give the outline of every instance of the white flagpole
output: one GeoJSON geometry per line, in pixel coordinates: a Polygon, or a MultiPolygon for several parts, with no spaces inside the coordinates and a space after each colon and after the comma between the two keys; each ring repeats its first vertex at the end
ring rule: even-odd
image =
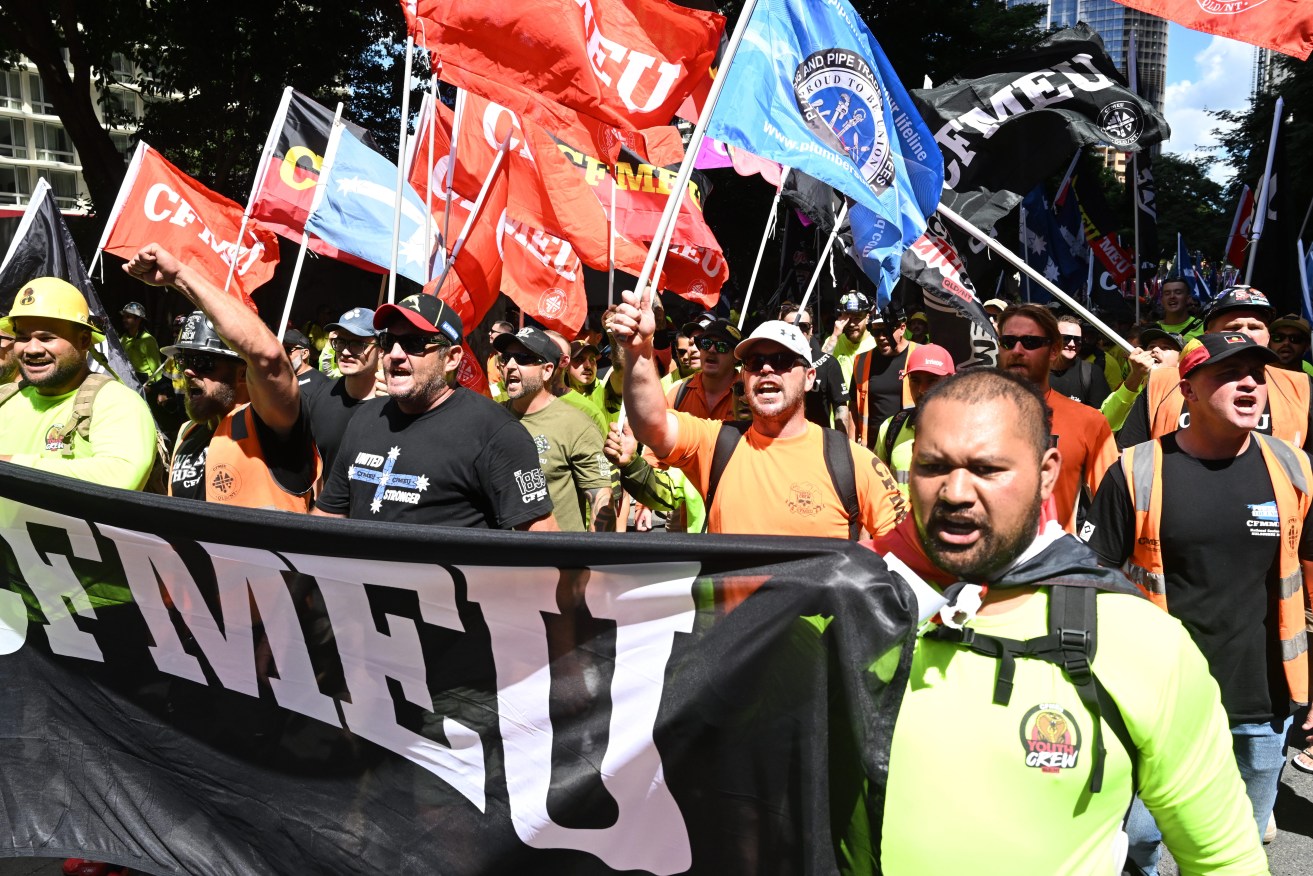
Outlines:
{"type": "Polygon", "coordinates": [[[458,89],[453,116],[450,147],[447,166],[444,193],[445,201],[442,234],[443,243],[445,247],[450,239],[449,232],[449,224],[453,198],[452,188],[458,153],[458,144],[466,103],[466,92],[462,89],[458,89]]]}
{"type": "Polygon", "coordinates": [[[938,208],[938,212],[1018,269],[1030,277],[1111,340],[1130,353],[1134,348],[1124,339],[1073,298],[1031,267],[1022,259],[951,209],[941,203],[938,208]]]}
{"type": "Polygon", "coordinates": [[[799,307],[799,313],[805,311],[828,256],[838,236],[840,227],[847,215],[849,207],[848,201],[845,199],[843,206],[835,218],[833,226],[824,248],[818,257],[816,266],[799,307]]]}
{"type": "MultiPolygon", "coordinates": [[[[1027,220],[1027,211],[1024,203],[1019,206],[1019,238],[1023,251],[1023,259],[1028,263],[1030,255],[1027,220]]],[[[1024,277],[1024,294],[1026,303],[1031,303],[1032,291],[1028,273],[1024,277]]]]}
{"type": "Polygon", "coordinates": [[[437,89],[438,77],[436,72],[431,79],[431,90],[427,97],[428,105],[428,155],[426,165],[425,231],[426,277],[431,280],[432,275],[434,244],[434,227],[432,211],[436,129],[437,105],[437,89]]]}
{"type": "Polygon", "coordinates": [[[777,219],[777,214],[784,186],[791,168],[784,166],[782,170],[780,181],[774,196],[759,248],[742,305],[738,325],[738,330],[742,331],[746,318],[750,301],[768,240],[773,232],[777,219]]]}
{"type": "Polygon", "coordinates": [[[1279,96],[1276,101],[1263,181],[1256,203],[1256,211],[1251,235],[1249,256],[1245,276],[1245,285],[1250,284],[1256,261],[1256,256],[1262,231],[1267,215],[1268,200],[1270,196],[1270,181],[1276,146],[1284,105],[1284,98],[1279,96]]]}
{"type": "Polygon", "coordinates": [[[663,264],[669,238],[673,235],[675,220],[694,168],[695,162],[709,122],[726,80],[734,56],[757,4],[757,0],[746,0],[728,44],[717,74],[713,80],[704,109],[695,127],[682,163],[654,236],[654,246],[649,249],[634,290],[640,301],[650,294],[649,281],[660,276],[659,272],[654,274],[653,270],[659,258],[663,264]]]}
{"type": "MultiPolygon", "coordinates": [[[[398,257],[402,205],[404,201],[404,187],[406,183],[404,161],[399,159],[397,165],[397,173],[390,260],[388,276],[388,302],[392,304],[395,300],[396,284],[396,269],[398,257]]],[[[398,156],[404,156],[406,151],[409,117],[410,85],[414,36],[408,34],[406,45],[403,77],[398,156]]]]}
{"type": "Polygon", "coordinates": [[[1068,187],[1073,176],[1082,153],[1082,149],[1077,149],[1065,173],[1061,183],[1058,188],[1054,200],[1055,203],[1063,198],[1064,194],[1068,187]]]}
{"type": "Polygon", "coordinates": [[[293,89],[288,85],[284,90],[272,125],[262,151],[260,161],[255,173],[250,193],[246,204],[224,286],[225,292],[230,289],[249,222],[254,199],[262,186],[267,174],[267,166],[277,142],[279,133],[284,125],[293,89]]]}
{"type": "Polygon", "coordinates": [[[512,137],[510,133],[499,149],[497,155],[482,185],[471,211],[470,215],[455,242],[434,290],[435,295],[440,292],[465,242],[479,217],[494,180],[504,160],[509,148],[512,137]]]}
{"type": "Polygon", "coordinates": [[[615,292],[615,235],[616,191],[618,187],[618,174],[615,164],[610,169],[611,180],[610,203],[610,208],[608,216],[608,306],[616,305],[615,292]]]}
{"type": "Polygon", "coordinates": [[[1093,308],[1094,265],[1095,257],[1091,250],[1088,260],[1087,269],[1086,304],[1093,308]]]}
{"type": "MultiPolygon", "coordinates": [[[[340,122],[344,104],[338,102],[330,130],[330,134],[311,205],[306,216],[306,226],[322,201],[325,189],[323,182],[328,178],[344,128],[340,122]]],[[[303,226],[302,239],[281,318],[278,325],[277,335],[281,344],[291,312],[311,233],[309,229],[303,226]]]]}
{"type": "Polygon", "coordinates": [[[1308,276],[1304,250],[1302,240],[1297,238],[1296,243],[1304,307],[1305,313],[1313,314],[1313,304],[1310,300],[1309,280],[1308,276]]]}
{"type": "Polygon", "coordinates": [[[89,276],[95,270],[96,266],[101,260],[102,253],[131,192],[147,151],[151,148],[143,141],[139,141],[133,155],[97,246],[88,270],[89,276]]]}
{"type": "MultiPolygon", "coordinates": [[[[1133,223],[1134,245],[1135,318],[1137,325],[1141,319],[1140,309],[1141,285],[1140,270],[1140,204],[1138,170],[1138,152],[1131,154],[1131,165],[1133,181],[1133,223]]],[[[1132,91],[1138,94],[1138,80],[1137,67],[1138,55],[1136,43],[1136,30],[1132,28],[1128,64],[1129,84],[1132,91]]]]}

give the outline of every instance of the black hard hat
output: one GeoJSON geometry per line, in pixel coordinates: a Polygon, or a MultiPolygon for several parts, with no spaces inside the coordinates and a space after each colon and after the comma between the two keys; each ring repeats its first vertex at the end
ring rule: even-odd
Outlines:
{"type": "Polygon", "coordinates": [[[241,359],[239,355],[230,349],[220,336],[216,333],[212,324],[202,310],[197,310],[187,316],[173,345],[162,348],[161,352],[168,357],[174,357],[183,351],[210,352],[241,359]]]}

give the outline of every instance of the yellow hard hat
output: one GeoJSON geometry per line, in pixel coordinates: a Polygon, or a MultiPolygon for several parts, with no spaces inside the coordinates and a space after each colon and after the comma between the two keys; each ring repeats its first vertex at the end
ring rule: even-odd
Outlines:
{"type": "Polygon", "coordinates": [[[76,287],[64,280],[56,277],[40,277],[23,284],[16,293],[14,303],[7,317],[0,318],[0,330],[13,332],[13,319],[20,317],[44,317],[64,320],[89,329],[93,332],[94,341],[98,343],[104,340],[104,334],[91,322],[87,300],[76,287]]]}

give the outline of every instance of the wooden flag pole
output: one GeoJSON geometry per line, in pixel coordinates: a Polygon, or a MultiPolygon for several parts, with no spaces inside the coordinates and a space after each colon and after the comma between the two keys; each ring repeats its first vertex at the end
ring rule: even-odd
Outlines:
{"type": "Polygon", "coordinates": [[[816,266],[799,307],[799,312],[805,311],[813,291],[818,283],[819,277],[824,267],[826,259],[837,239],[840,227],[847,216],[849,205],[846,199],[839,213],[836,215],[831,233],[823,250],[818,257],[816,266]]]}
{"type": "Polygon", "coordinates": [[[650,297],[649,281],[655,283],[660,274],[652,272],[659,258],[663,262],[669,239],[673,236],[675,221],[694,168],[695,162],[708,125],[728,75],[730,67],[757,4],[757,0],[746,0],[727,46],[717,74],[713,80],[704,108],[695,127],[654,236],[654,245],[649,250],[641,270],[634,290],[640,301],[650,297]]]}
{"type": "Polygon", "coordinates": [[[1284,104],[1284,98],[1279,96],[1276,101],[1263,181],[1255,206],[1255,215],[1250,242],[1249,256],[1245,276],[1245,284],[1249,286],[1256,263],[1256,256],[1263,227],[1265,223],[1270,192],[1270,182],[1276,147],[1284,104]]]}
{"type": "Polygon", "coordinates": [[[938,212],[1032,279],[1056,298],[1060,300],[1112,341],[1129,353],[1135,349],[1123,338],[1073,298],[1031,267],[1022,259],[957,213],[941,203],[938,208],[938,212]]]}
{"type": "Polygon", "coordinates": [[[228,292],[233,279],[242,244],[249,221],[254,199],[262,186],[267,175],[268,162],[277,143],[279,133],[284,125],[293,89],[288,85],[284,90],[272,125],[263,148],[239,228],[234,250],[223,288],[228,292]]]}
{"type": "Polygon", "coordinates": [[[388,275],[388,303],[395,303],[396,279],[402,206],[404,199],[404,187],[406,183],[404,161],[401,157],[406,155],[406,149],[409,119],[410,87],[414,41],[413,35],[408,34],[406,45],[404,68],[402,83],[402,95],[396,185],[390,259],[388,275]]]}
{"type": "Polygon", "coordinates": [[[784,186],[791,168],[784,166],[782,170],[779,184],[775,193],[751,274],[750,279],[741,308],[738,329],[742,331],[748,312],[748,308],[768,240],[772,233],[776,223],[778,210],[784,186]]]}
{"type": "MultiPolygon", "coordinates": [[[[308,245],[308,240],[311,232],[303,226],[302,239],[281,318],[278,325],[277,335],[281,344],[291,312],[308,245]]],[[[330,171],[344,128],[340,121],[344,105],[339,101],[330,130],[330,136],[320,170],[319,181],[326,180],[330,171]]],[[[325,187],[316,182],[312,203],[306,217],[306,226],[322,201],[325,187]]]]}

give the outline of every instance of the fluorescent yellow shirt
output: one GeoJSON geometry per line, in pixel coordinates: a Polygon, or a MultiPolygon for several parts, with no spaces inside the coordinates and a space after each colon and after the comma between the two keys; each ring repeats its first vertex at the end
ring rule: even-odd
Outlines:
{"type": "Polygon", "coordinates": [[[844,385],[843,394],[846,399],[851,389],[855,359],[861,353],[874,349],[876,345],[873,336],[868,331],[863,333],[857,344],[852,344],[845,334],[841,334],[837,337],[832,354],[839,364],[843,373],[844,385]]]}
{"type": "Polygon", "coordinates": [[[32,387],[25,388],[0,408],[0,455],[10,455],[14,463],[43,471],[122,489],[139,490],[145,485],[156,455],[156,429],[148,407],[142,398],[120,382],[106,384],[96,395],[92,409],[89,441],[74,435],[71,449],[60,443],[58,437],[71,417],[76,390],[59,396],[42,396],[32,387]]]}
{"type": "Polygon", "coordinates": [[[157,341],[150,333],[143,330],[139,335],[132,337],[122,335],[120,339],[134,371],[152,375],[159,369],[161,356],[157,341]]]}

